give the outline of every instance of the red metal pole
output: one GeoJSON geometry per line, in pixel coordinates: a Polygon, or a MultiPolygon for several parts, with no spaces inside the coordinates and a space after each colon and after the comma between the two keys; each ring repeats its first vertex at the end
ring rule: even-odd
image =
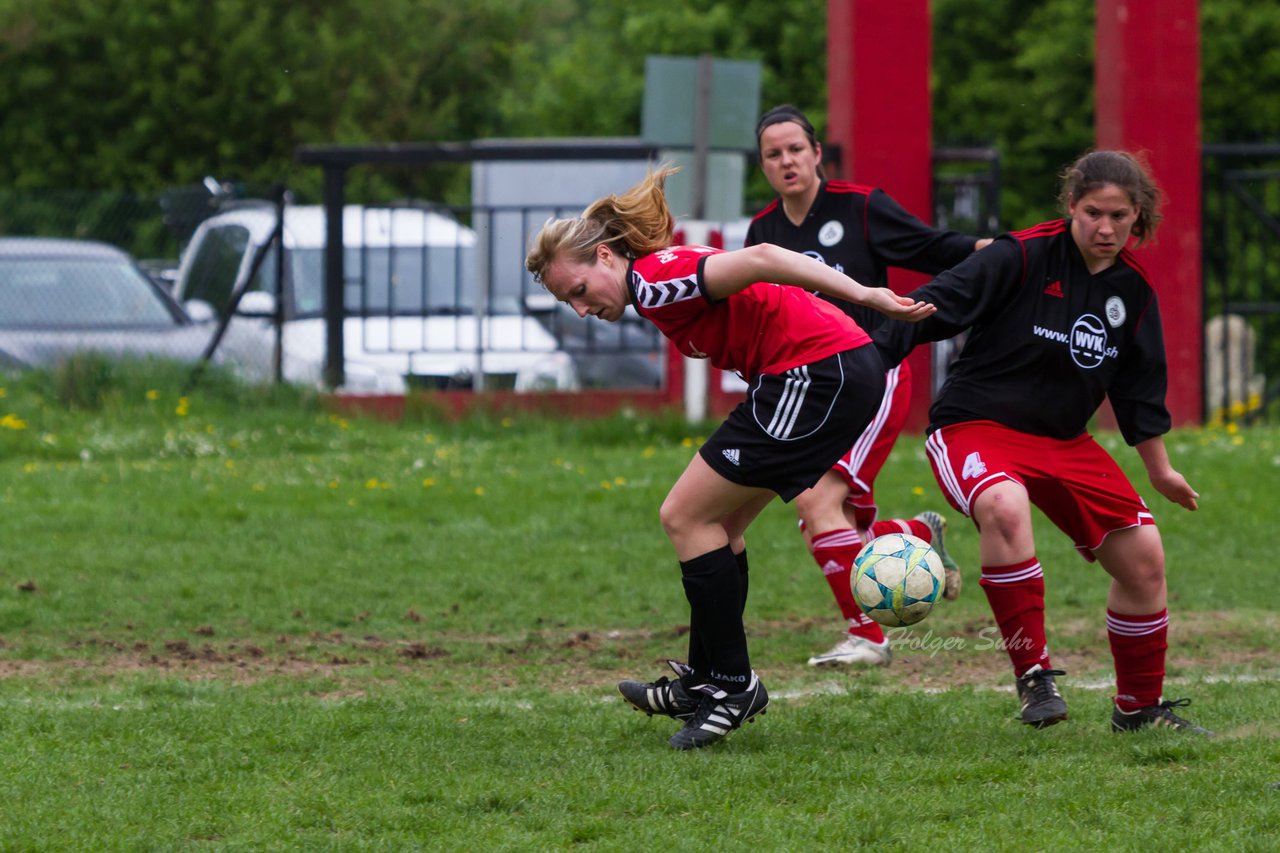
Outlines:
{"type": "MultiPolygon", "coordinates": [[[[931,36],[928,0],[828,0],[828,107],[827,140],[841,149],[841,177],[884,189],[909,211],[927,222],[932,222],[932,150],[930,89],[931,36]]],[[[927,424],[927,410],[931,400],[929,351],[922,346],[908,359],[913,373],[913,403],[905,430],[920,433],[927,424]]],[[[906,292],[929,280],[924,275],[892,269],[889,284],[897,292],[906,292]]]]}
{"type": "Polygon", "coordinates": [[[1096,137],[1098,148],[1118,148],[1145,153],[1154,177],[1165,193],[1164,216],[1157,238],[1136,252],[1159,294],[1168,356],[1170,385],[1166,400],[1176,426],[1200,423],[1202,402],[1201,369],[1203,350],[1201,225],[1201,182],[1198,0],[1096,0],[1097,21],[1095,57],[1096,137]]]}

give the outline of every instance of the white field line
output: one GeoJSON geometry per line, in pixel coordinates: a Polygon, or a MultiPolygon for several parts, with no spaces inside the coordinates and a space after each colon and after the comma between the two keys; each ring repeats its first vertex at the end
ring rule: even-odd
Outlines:
{"type": "MultiPolygon", "coordinates": [[[[903,692],[901,685],[859,685],[856,691],[833,681],[824,681],[809,686],[787,690],[771,691],[771,696],[786,699],[795,699],[823,695],[845,695],[864,690],[880,692],[903,692]]],[[[1280,682],[1280,671],[1258,674],[1239,674],[1209,675],[1201,677],[1170,677],[1165,680],[1165,685],[1275,683],[1280,682]]],[[[1073,689],[1104,691],[1112,691],[1115,685],[1113,680],[1082,681],[1064,680],[1063,684],[1073,689]]],[[[965,687],[1013,694],[1015,688],[1011,681],[1007,684],[966,684],[965,687]]],[[[961,688],[955,687],[920,687],[906,688],[906,692],[933,694],[945,693],[961,688]]]]}
{"type": "MultiPolygon", "coordinates": [[[[800,699],[818,696],[846,696],[862,691],[885,692],[915,692],[925,694],[941,694],[966,687],[1004,693],[1013,693],[1015,689],[1012,683],[1004,684],[966,684],[961,686],[904,688],[900,685],[873,685],[857,684],[851,687],[829,679],[798,688],[770,690],[770,697],[777,699],[800,699]]],[[[1165,680],[1165,685],[1227,684],[1280,683],[1280,671],[1255,674],[1238,674],[1208,675],[1201,677],[1170,677],[1165,680]]],[[[1114,691],[1114,681],[1096,681],[1064,681],[1063,684],[1073,690],[1114,691]]],[[[594,702],[614,704],[618,697],[616,692],[609,691],[597,697],[594,702]]]]}

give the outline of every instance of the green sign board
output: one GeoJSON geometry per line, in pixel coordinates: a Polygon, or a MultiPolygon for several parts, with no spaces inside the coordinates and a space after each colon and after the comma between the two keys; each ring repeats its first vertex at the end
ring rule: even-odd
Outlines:
{"type": "Polygon", "coordinates": [[[647,141],[670,147],[693,147],[697,142],[699,120],[706,120],[707,144],[710,149],[754,150],[756,144],[754,132],[758,118],[761,83],[761,67],[758,61],[713,59],[677,56],[648,56],[646,60],[641,136],[647,141]],[[700,93],[709,106],[708,115],[699,115],[700,93]],[[700,63],[709,67],[708,79],[704,79],[700,63]]]}

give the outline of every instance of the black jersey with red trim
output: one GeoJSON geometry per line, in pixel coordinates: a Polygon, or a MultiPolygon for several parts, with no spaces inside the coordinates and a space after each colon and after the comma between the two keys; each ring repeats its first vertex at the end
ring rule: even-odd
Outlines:
{"type": "Polygon", "coordinates": [[[761,373],[779,373],[872,343],[867,333],[849,316],[800,287],[758,281],[724,299],[714,299],[705,291],[704,268],[706,258],[723,250],[699,246],[676,246],[635,259],[629,266],[627,281],[633,306],[639,314],[654,323],[684,356],[709,359],[716,368],[735,371],[748,380],[761,373]]]}
{"type": "MultiPolygon", "coordinates": [[[[953,231],[933,228],[907,211],[883,190],[839,180],[827,180],[821,184],[813,205],[799,226],[792,223],[785,214],[781,199],[776,199],[754,217],[748,228],[745,245],[770,243],[809,255],[867,286],[887,286],[889,267],[901,267],[934,276],[956,264],[972,253],[976,239],[953,231]]],[[[863,306],[822,296],[838,305],[867,329],[880,325],[885,315],[863,306]]]]}
{"type": "Polygon", "coordinates": [[[1108,269],[1091,275],[1071,234],[1069,220],[1056,220],[1002,236],[910,295],[937,305],[937,313],[921,323],[887,322],[872,334],[888,365],[899,363],[916,344],[948,338],[968,328],[971,332],[930,411],[930,432],[945,425],[974,420],[991,420],[1031,434],[1067,439],[1080,435],[1105,397],[1109,397],[1124,438],[1131,445],[1167,432],[1172,422],[1166,406],[1167,364],[1157,298],[1144,270],[1127,248],[1108,269]]]}

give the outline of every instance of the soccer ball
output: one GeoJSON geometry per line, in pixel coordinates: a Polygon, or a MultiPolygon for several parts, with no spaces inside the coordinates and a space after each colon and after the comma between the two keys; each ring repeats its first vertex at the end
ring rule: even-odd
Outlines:
{"type": "Polygon", "coordinates": [[[923,619],[942,595],[945,583],[945,573],[940,557],[925,540],[906,534],[892,533],[875,538],[862,548],[855,560],[852,591],[859,606],[870,618],[887,627],[901,627],[911,625],[923,619]]]}

